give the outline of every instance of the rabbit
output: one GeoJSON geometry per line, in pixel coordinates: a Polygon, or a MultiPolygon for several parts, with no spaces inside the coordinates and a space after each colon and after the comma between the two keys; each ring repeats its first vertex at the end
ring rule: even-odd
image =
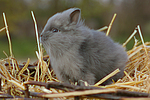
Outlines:
{"type": "Polygon", "coordinates": [[[125,50],[120,44],[116,43],[109,37],[105,35],[105,33],[95,30],[91,29],[84,25],[84,23],[81,19],[81,10],[78,8],[71,8],[69,9],[64,11],[56,14],[49,18],[45,26],[40,35],[40,38],[41,42],[47,53],[50,57],[50,62],[55,73],[57,78],[61,81],[65,82],[66,83],[77,82],[80,86],[80,81],[86,81],[88,84],[93,85],[100,80],[118,68],[120,69],[120,72],[103,83],[100,85],[107,85],[113,83],[112,78],[115,82],[116,81],[124,75],[124,69],[126,65],[128,58],[127,54],[125,50]]]}

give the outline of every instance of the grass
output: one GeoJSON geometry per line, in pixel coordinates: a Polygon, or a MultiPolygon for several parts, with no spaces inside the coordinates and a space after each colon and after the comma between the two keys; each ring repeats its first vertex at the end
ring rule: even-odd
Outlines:
{"type": "MultiPolygon", "coordinates": [[[[12,39],[12,50],[14,55],[16,59],[25,59],[29,58],[33,59],[31,58],[36,58],[35,52],[37,48],[36,43],[36,42],[35,38],[24,38],[18,39],[20,38],[14,38],[16,39],[12,39]]],[[[2,52],[4,51],[9,55],[10,55],[9,53],[9,49],[8,42],[6,39],[6,41],[0,42],[0,58],[6,58],[5,54],[2,52]]]]}

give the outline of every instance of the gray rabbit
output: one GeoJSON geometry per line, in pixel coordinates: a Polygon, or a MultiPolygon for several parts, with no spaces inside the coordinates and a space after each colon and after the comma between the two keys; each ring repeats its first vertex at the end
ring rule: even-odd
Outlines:
{"type": "Polygon", "coordinates": [[[102,32],[90,29],[84,25],[83,21],[80,19],[81,15],[80,10],[79,8],[72,8],[60,13],[58,13],[49,18],[41,34],[40,38],[43,45],[47,53],[49,54],[52,67],[58,79],[62,81],[67,83],[74,82],[78,82],[81,80],[86,81],[90,84],[92,85],[94,84],[104,77],[112,72],[116,69],[119,68],[121,71],[117,74],[103,83],[102,85],[110,84],[112,83],[112,79],[115,81],[123,76],[124,67],[125,67],[128,58],[126,53],[123,47],[117,43],[114,43],[112,39],[111,39],[102,32]]]}

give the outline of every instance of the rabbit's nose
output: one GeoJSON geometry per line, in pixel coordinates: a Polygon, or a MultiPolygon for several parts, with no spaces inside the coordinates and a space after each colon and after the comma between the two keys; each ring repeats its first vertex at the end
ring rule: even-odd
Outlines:
{"type": "Polygon", "coordinates": [[[40,34],[40,42],[42,42],[42,40],[43,34],[40,34]]]}

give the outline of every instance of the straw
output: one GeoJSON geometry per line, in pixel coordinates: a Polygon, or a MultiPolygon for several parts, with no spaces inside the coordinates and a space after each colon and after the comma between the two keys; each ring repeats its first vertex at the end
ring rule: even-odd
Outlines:
{"type": "Polygon", "coordinates": [[[109,25],[108,29],[106,33],[106,36],[108,36],[111,28],[112,27],[112,23],[113,23],[115,19],[117,14],[115,13],[109,25]]]}

